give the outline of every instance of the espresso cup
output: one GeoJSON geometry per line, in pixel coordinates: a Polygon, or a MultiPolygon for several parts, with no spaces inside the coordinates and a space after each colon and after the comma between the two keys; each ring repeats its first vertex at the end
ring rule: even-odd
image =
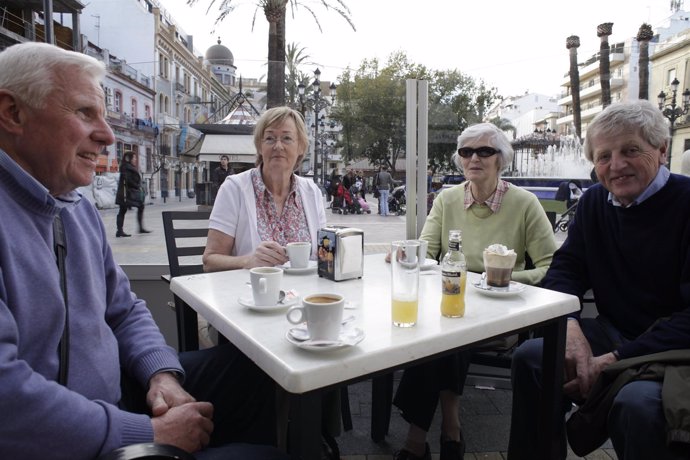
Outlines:
{"type": "Polygon", "coordinates": [[[258,267],[250,269],[250,280],[252,288],[253,299],[256,306],[271,306],[276,305],[279,299],[281,283],[282,282],[283,270],[276,267],[258,267]]]}
{"type": "Polygon", "coordinates": [[[290,308],[286,315],[289,322],[293,324],[299,324],[306,322],[310,340],[337,341],[341,332],[344,303],[344,296],[337,294],[325,293],[323,294],[313,294],[303,298],[301,306],[295,306],[290,308]]]}
{"type": "Polygon", "coordinates": [[[309,257],[311,253],[311,242],[292,242],[285,245],[291,268],[307,268],[309,261],[309,257]]]}

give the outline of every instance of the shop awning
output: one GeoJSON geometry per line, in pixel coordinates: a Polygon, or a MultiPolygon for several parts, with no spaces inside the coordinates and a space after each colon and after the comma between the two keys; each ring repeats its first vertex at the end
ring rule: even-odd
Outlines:
{"type": "Polygon", "coordinates": [[[218,162],[221,155],[228,155],[230,163],[247,163],[254,164],[256,159],[256,149],[253,143],[253,135],[239,135],[219,134],[205,134],[199,154],[198,161],[218,162]]]}

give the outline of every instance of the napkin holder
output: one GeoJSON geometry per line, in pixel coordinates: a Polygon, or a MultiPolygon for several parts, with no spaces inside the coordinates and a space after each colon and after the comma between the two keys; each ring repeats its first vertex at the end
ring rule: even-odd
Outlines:
{"type": "Polygon", "coordinates": [[[363,230],[355,228],[331,226],[320,229],[317,234],[318,254],[318,276],[335,281],[360,278],[363,276],[363,230]]]}

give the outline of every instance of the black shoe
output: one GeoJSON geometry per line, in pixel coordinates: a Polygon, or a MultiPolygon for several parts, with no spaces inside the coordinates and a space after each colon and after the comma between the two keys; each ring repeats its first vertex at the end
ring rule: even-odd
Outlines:
{"type": "Polygon", "coordinates": [[[440,453],[439,460],[463,460],[466,448],[464,437],[462,431],[460,433],[460,441],[455,441],[449,440],[441,436],[440,445],[440,453]]]}
{"type": "Polygon", "coordinates": [[[118,230],[116,233],[116,237],[130,237],[131,235],[132,234],[128,234],[123,231],[118,230]]]}
{"type": "Polygon", "coordinates": [[[429,445],[428,443],[425,443],[425,451],[424,455],[420,457],[413,454],[404,448],[396,452],[393,456],[393,460],[431,460],[431,455],[429,445]]]}
{"type": "Polygon", "coordinates": [[[139,233],[144,234],[149,233],[153,232],[152,231],[145,229],[143,229],[143,228],[139,230],[139,233]]]}

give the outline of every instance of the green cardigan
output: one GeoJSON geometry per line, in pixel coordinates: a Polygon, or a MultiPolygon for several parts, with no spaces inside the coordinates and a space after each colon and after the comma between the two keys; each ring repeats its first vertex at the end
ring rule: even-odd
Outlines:
{"type": "Polygon", "coordinates": [[[422,230],[420,238],[428,241],[428,256],[440,260],[448,249],[448,231],[459,228],[462,232],[462,245],[469,271],[480,273],[484,271],[483,260],[483,249],[494,243],[502,244],[518,253],[512,280],[532,285],[539,283],[549,268],[556,245],[552,228],[542,207],[534,194],[511,184],[504,196],[498,213],[493,214],[488,206],[473,204],[468,210],[464,210],[464,183],[442,191],[434,201],[433,206],[422,230]],[[525,253],[528,253],[536,268],[525,271],[525,253]]]}

